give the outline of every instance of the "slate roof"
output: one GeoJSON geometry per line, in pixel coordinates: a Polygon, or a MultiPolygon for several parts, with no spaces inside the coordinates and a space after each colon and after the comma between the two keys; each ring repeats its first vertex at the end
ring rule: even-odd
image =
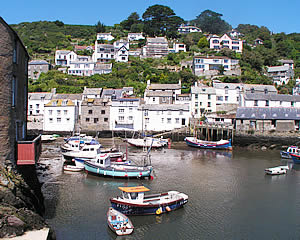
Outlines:
{"type": "Polygon", "coordinates": [[[216,89],[212,87],[198,87],[192,86],[191,89],[191,94],[216,94],[216,89]]]}
{"type": "Polygon", "coordinates": [[[255,92],[265,92],[265,89],[267,89],[268,93],[275,92],[273,93],[277,93],[277,88],[276,90],[275,86],[271,85],[267,85],[253,84],[244,84],[243,87],[244,85],[244,90],[247,91],[251,91],[252,87],[253,88],[255,92]]]}
{"type": "Polygon", "coordinates": [[[278,60],[278,61],[284,64],[287,63],[288,64],[292,64],[295,62],[292,60],[285,59],[282,59],[278,60]]]}
{"type": "Polygon", "coordinates": [[[103,89],[101,97],[110,96],[110,97],[114,95],[116,98],[117,99],[121,98],[122,96],[123,89],[103,89]]]}
{"type": "Polygon", "coordinates": [[[100,95],[102,91],[102,88],[84,88],[83,95],[98,95],[98,94],[100,95]]]}
{"type": "Polygon", "coordinates": [[[217,89],[225,89],[225,88],[227,89],[234,90],[238,88],[242,90],[243,84],[237,83],[221,83],[213,82],[213,86],[217,89]]]}
{"type": "Polygon", "coordinates": [[[167,43],[167,39],[164,37],[158,37],[152,38],[148,37],[147,39],[147,43],[167,43]]]}
{"type": "Polygon", "coordinates": [[[254,93],[246,93],[244,96],[245,100],[264,100],[275,101],[292,102],[300,102],[300,97],[299,95],[295,95],[277,94],[272,94],[254,93]]]}
{"type": "Polygon", "coordinates": [[[72,100],[81,100],[82,98],[82,94],[55,94],[54,96],[53,94],[53,99],[59,100],[57,99],[72,100]]]}
{"type": "Polygon", "coordinates": [[[65,55],[69,54],[71,51],[67,50],[58,50],[57,49],[56,54],[60,54],[65,55]]]}
{"type": "Polygon", "coordinates": [[[245,119],[266,120],[300,120],[300,108],[286,107],[273,107],[275,108],[269,107],[238,107],[236,115],[236,119],[245,119]]]}
{"type": "Polygon", "coordinates": [[[112,68],[112,63],[96,63],[94,69],[95,70],[111,70],[112,68]]]}
{"type": "Polygon", "coordinates": [[[52,96],[52,93],[46,92],[31,92],[33,93],[28,93],[28,99],[31,100],[42,100],[40,99],[44,98],[44,100],[51,100],[52,96]]]}
{"type": "Polygon", "coordinates": [[[185,104],[144,104],[146,105],[142,105],[137,109],[139,110],[143,110],[141,109],[152,111],[166,111],[170,110],[177,111],[183,110],[184,111],[189,111],[189,105],[185,104]]]}
{"type": "Polygon", "coordinates": [[[170,91],[150,91],[146,93],[146,97],[172,97],[173,95],[174,94],[170,91]]]}
{"type": "Polygon", "coordinates": [[[28,65],[49,65],[49,63],[47,61],[43,60],[33,60],[29,62],[28,65]]]}
{"type": "Polygon", "coordinates": [[[288,71],[289,70],[289,66],[271,66],[273,67],[268,67],[268,72],[275,72],[284,71],[288,71]]]}
{"type": "Polygon", "coordinates": [[[179,84],[150,84],[149,86],[149,90],[174,90],[181,89],[181,85],[179,84]]]}

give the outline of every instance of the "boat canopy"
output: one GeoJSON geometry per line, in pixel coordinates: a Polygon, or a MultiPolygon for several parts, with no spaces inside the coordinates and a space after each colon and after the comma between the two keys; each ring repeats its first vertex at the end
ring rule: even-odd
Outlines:
{"type": "Polygon", "coordinates": [[[138,186],[136,187],[119,187],[120,190],[124,192],[130,193],[137,192],[144,192],[149,191],[151,190],[143,186],[138,186]]]}

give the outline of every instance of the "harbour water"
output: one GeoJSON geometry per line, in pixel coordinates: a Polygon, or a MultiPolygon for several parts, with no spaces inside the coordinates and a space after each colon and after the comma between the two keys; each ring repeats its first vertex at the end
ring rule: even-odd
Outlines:
{"type": "MultiPolygon", "coordinates": [[[[290,162],[281,160],[279,151],[253,151],[242,148],[235,148],[233,152],[201,150],[188,147],[183,143],[174,143],[171,149],[167,149],[151,151],[151,158],[154,169],[154,180],[128,180],[105,178],[88,175],[84,172],[74,173],[62,173],[62,160],[49,158],[47,162],[56,161],[55,167],[51,167],[54,177],[47,180],[42,188],[45,196],[47,222],[55,231],[58,240],[91,239],[300,239],[300,167],[295,166],[290,162]],[[183,208],[167,214],[146,216],[134,216],[130,217],[135,227],[133,234],[125,237],[117,237],[108,227],[106,221],[106,213],[110,204],[109,199],[119,194],[118,186],[134,186],[142,184],[151,189],[151,194],[171,190],[175,190],[186,193],[189,197],[189,201],[183,208]],[[263,169],[286,164],[291,167],[287,174],[276,176],[266,176],[263,169]]],[[[143,151],[133,148],[129,148],[129,158],[138,161],[143,151]]],[[[49,145],[48,153],[51,153],[51,145],[49,145]]],[[[107,139],[106,145],[112,144],[107,139]]]]}

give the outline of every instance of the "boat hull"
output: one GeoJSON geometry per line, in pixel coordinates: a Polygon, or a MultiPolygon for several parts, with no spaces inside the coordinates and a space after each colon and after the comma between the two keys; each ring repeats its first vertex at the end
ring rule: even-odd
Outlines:
{"type": "Polygon", "coordinates": [[[291,159],[292,158],[289,152],[285,151],[282,151],[280,152],[281,158],[286,159],[291,159]]]}
{"type": "Polygon", "coordinates": [[[290,154],[290,155],[292,159],[295,164],[300,164],[300,155],[292,154],[290,154]]]}
{"type": "Polygon", "coordinates": [[[186,137],[185,140],[186,144],[189,146],[197,148],[208,149],[213,149],[228,150],[232,150],[232,147],[231,140],[227,140],[222,142],[221,141],[217,142],[207,141],[200,141],[195,138],[191,137],[186,137]]]}
{"type": "Polygon", "coordinates": [[[111,230],[120,236],[127,235],[131,234],[133,232],[134,228],[134,227],[130,219],[120,212],[110,207],[108,212],[107,215],[107,223],[111,230]]]}
{"type": "Polygon", "coordinates": [[[87,172],[95,174],[101,176],[121,178],[140,178],[151,177],[152,167],[135,167],[137,168],[132,167],[132,169],[131,169],[126,166],[119,166],[119,168],[109,167],[102,167],[92,163],[89,161],[85,161],[84,164],[85,169],[87,172]]]}
{"type": "Polygon", "coordinates": [[[165,203],[157,204],[148,204],[150,205],[140,204],[124,203],[124,202],[113,199],[109,200],[111,201],[111,206],[118,211],[126,215],[150,215],[157,214],[157,210],[160,209],[162,214],[171,211],[173,211],[182,207],[188,202],[188,199],[186,199],[182,198],[175,201],[165,203]]]}

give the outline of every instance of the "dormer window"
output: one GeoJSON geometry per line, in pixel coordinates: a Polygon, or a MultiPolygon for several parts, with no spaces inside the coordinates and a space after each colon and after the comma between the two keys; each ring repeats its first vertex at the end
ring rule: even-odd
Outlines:
{"type": "Polygon", "coordinates": [[[251,93],[254,93],[255,92],[254,88],[252,88],[250,89],[251,93]]]}
{"type": "Polygon", "coordinates": [[[265,95],[266,94],[268,94],[268,89],[266,87],[264,90],[265,95]]]}
{"type": "Polygon", "coordinates": [[[52,104],[52,106],[57,106],[57,101],[53,101],[52,104]]]}

